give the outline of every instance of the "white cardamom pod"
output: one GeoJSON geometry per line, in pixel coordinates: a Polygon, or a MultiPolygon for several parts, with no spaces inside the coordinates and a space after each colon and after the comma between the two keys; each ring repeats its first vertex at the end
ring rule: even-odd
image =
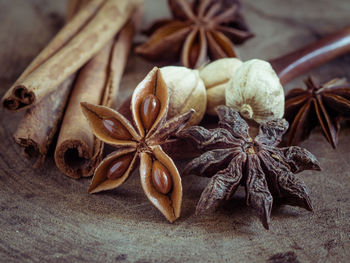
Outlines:
{"type": "Polygon", "coordinates": [[[252,119],[259,123],[278,118],[282,118],[284,113],[284,104],[285,100],[283,88],[276,73],[268,62],[257,59],[253,59],[243,63],[237,70],[234,78],[232,78],[227,86],[225,91],[226,105],[236,110],[244,117],[248,119],[252,119]]]}
{"type": "Polygon", "coordinates": [[[203,82],[199,76],[198,70],[193,70],[185,67],[175,66],[168,66],[160,68],[164,80],[168,88],[169,94],[169,99],[168,118],[184,113],[191,109],[196,110],[189,122],[189,125],[195,125],[199,123],[202,119],[205,113],[207,103],[207,99],[205,87],[203,82]]]}
{"type": "Polygon", "coordinates": [[[236,70],[242,65],[242,61],[236,58],[222,58],[208,64],[204,68],[200,69],[199,74],[204,83],[207,93],[207,113],[211,115],[216,115],[215,108],[220,105],[225,105],[225,90],[228,83],[235,75],[236,70]]]}

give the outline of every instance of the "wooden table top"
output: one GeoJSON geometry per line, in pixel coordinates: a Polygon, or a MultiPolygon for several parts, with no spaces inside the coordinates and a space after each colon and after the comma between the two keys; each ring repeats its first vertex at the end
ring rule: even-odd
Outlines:
{"type": "MultiPolygon", "coordinates": [[[[144,195],[137,172],[121,188],[105,193],[88,196],[87,191],[90,179],[74,180],[59,172],[51,155],[42,169],[34,170],[30,162],[22,157],[20,149],[13,143],[12,136],[23,113],[10,114],[0,109],[0,261],[5,262],[198,262],[344,262],[350,261],[350,147],[350,123],[343,123],[337,150],[332,150],[319,129],[313,130],[310,139],[300,144],[315,154],[324,169],[320,172],[305,171],[298,175],[309,187],[315,211],[311,212],[291,206],[273,207],[270,230],[265,230],[252,211],[245,205],[243,188],[239,190],[232,200],[223,203],[216,212],[198,216],[194,215],[195,206],[208,179],[191,176],[183,178],[184,193],[181,219],[170,225],[144,195]]],[[[270,0],[258,1],[244,1],[244,13],[251,28],[257,35],[238,50],[244,60],[251,58],[270,59],[287,53],[314,41],[323,36],[350,24],[350,5],[348,0],[326,1],[297,0],[283,1],[270,0]]],[[[63,24],[66,1],[32,0],[0,0],[0,95],[2,96],[16,78],[63,24]]],[[[132,55],[123,78],[119,100],[123,100],[154,65],[132,55]]],[[[344,76],[350,79],[350,56],[346,55],[310,72],[322,82],[332,78],[344,76]]],[[[301,85],[304,75],[287,85],[285,90],[301,85]]],[[[145,0],[148,7],[156,2],[145,0]]]]}

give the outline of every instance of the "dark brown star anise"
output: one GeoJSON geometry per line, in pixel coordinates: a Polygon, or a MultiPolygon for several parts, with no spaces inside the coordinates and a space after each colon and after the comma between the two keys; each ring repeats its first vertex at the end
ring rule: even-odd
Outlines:
{"type": "Polygon", "coordinates": [[[130,106],[134,125],[120,113],[107,107],[85,103],[81,103],[82,109],[95,135],[102,141],[115,147],[116,151],[107,156],[96,169],[88,193],[95,193],[116,188],[125,182],[128,178],[136,164],[136,160],[140,158],[140,166],[139,170],[142,187],[150,202],[171,222],[175,221],[180,215],[182,196],[181,178],[177,169],[171,158],[163,150],[161,145],[167,142],[169,137],[184,127],[193,114],[192,110],[166,121],[169,101],[168,91],[159,68],[154,68],[136,88],[133,93],[130,106]]]}
{"type": "Polygon", "coordinates": [[[249,127],[236,111],[226,106],[218,106],[217,111],[219,119],[219,128],[208,130],[200,126],[193,126],[179,132],[177,136],[194,140],[198,148],[206,152],[194,159],[186,166],[184,174],[193,174],[212,178],[202,193],[200,200],[197,205],[196,212],[198,214],[209,208],[214,207],[222,200],[231,198],[240,184],[245,186],[246,194],[246,203],[255,209],[264,227],[269,229],[270,216],[273,200],[283,204],[299,206],[312,211],[311,201],[305,184],[293,175],[307,169],[320,170],[319,164],[315,157],[305,149],[296,146],[283,148],[276,148],[289,125],[285,119],[277,119],[261,125],[258,135],[253,140],[248,134],[249,127]]]}
{"type": "Polygon", "coordinates": [[[350,118],[350,84],[344,79],[334,79],[322,85],[317,85],[312,77],[309,77],[305,82],[307,89],[296,88],[291,90],[286,96],[285,111],[285,117],[290,124],[288,139],[288,145],[296,144],[305,139],[309,136],[312,129],[319,124],[327,140],[332,146],[334,148],[336,148],[338,141],[338,136],[340,128],[340,122],[342,118],[350,118]]]}
{"type": "Polygon", "coordinates": [[[173,16],[173,20],[161,20],[156,22],[151,28],[152,35],[146,42],[135,49],[136,53],[152,61],[177,61],[181,56],[181,61],[184,66],[192,68],[196,68],[202,65],[206,61],[208,56],[213,60],[225,57],[236,57],[236,53],[234,49],[234,44],[240,44],[254,35],[249,31],[240,12],[240,5],[238,0],[199,0],[192,2],[185,0],[169,0],[168,2],[173,16]]]}

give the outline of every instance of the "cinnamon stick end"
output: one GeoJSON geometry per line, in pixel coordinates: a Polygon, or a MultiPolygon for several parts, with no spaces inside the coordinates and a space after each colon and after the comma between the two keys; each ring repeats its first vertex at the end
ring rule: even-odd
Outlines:
{"type": "Polygon", "coordinates": [[[35,159],[33,166],[34,169],[40,168],[44,163],[46,156],[47,152],[40,149],[38,144],[34,141],[28,138],[22,138],[15,136],[14,135],[14,139],[17,144],[22,148],[22,152],[25,157],[29,160],[35,159]]]}
{"type": "Polygon", "coordinates": [[[20,105],[19,101],[16,100],[10,97],[8,98],[4,98],[3,101],[3,108],[7,109],[5,110],[13,111],[19,108],[19,103],[20,105]]]}
{"type": "Polygon", "coordinates": [[[91,153],[87,144],[82,141],[78,140],[68,140],[61,143],[56,149],[54,157],[57,167],[66,175],[75,179],[78,179],[82,177],[86,177],[91,175],[93,171],[93,167],[89,165],[91,157],[91,153]]]}
{"type": "Polygon", "coordinates": [[[3,106],[6,110],[13,111],[20,110],[24,109],[33,104],[34,104],[35,100],[35,96],[34,92],[28,90],[25,86],[21,85],[18,85],[14,87],[14,88],[11,95],[7,97],[4,97],[2,101],[3,106]]]}

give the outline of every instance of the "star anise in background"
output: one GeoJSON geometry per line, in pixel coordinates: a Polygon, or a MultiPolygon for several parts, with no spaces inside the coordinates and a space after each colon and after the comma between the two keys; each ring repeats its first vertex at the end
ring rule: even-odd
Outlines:
{"type": "Polygon", "coordinates": [[[249,127],[236,111],[226,106],[218,106],[217,111],[219,119],[219,128],[208,130],[200,126],[193,126],[183,130],[176,135],[182,138],[191,139],[196,143],[198,148],[205,151],[202,155],[192,160],[185,168],[184,174],[192,174],[212,178],[202,193],[196,209],[197,214],[217,205],[222,200],[231,198],[240,184],[245,186],[247,205],[254,208],[265,228],[269,229],[270,215],[273,201],[277,201],[282,204],[294,205],[312,211],[311,201],[305,184],[293,175],[304,170],[320,170],[320,166],[314,155],[302,148],[296,146],[281,148],[276,148],[289,125],[285,119],[277,119],[261,125],[257,136],[253,140],[248,134],[249,127]]]}
{"type": "Polygon", "coordinates": [[[181,61],[184,66],[192,68],[196,68],[202,65],[206,61],[208,56],[212,60],[227,57],[236,57],[236,53],[234,49],[234,44],[240,44],[254,35],[250,32],[240,12],[240,3],[236,0],[199,0],[191,2],[184,0],[168,0],[173,19],[169,20],[165,19],[158,21],[150,28],[149,32],[151,35],[147,42],[139,46],[135,50],[136,53],[152,61],[166,61],[170,62],[177,61],[181,56],[181,61]]]}
{"type": "Polygon", "coordinates": [[[350,84],[344,79],[334,79],[322,85],[317,85],[315,81],[311,76],[305,82],[307,89],[297,88],[292,90],[286,95],[285,112],[285,117],[290,124],[288,139],[288,145],[296,144],[309,137],[311,131],[315,126],[320,125],[326,138],[333,148],[336,148],[338,141],[338,136],[340,128],[340,121],[344,118],[350,118],[350,84]]]}

